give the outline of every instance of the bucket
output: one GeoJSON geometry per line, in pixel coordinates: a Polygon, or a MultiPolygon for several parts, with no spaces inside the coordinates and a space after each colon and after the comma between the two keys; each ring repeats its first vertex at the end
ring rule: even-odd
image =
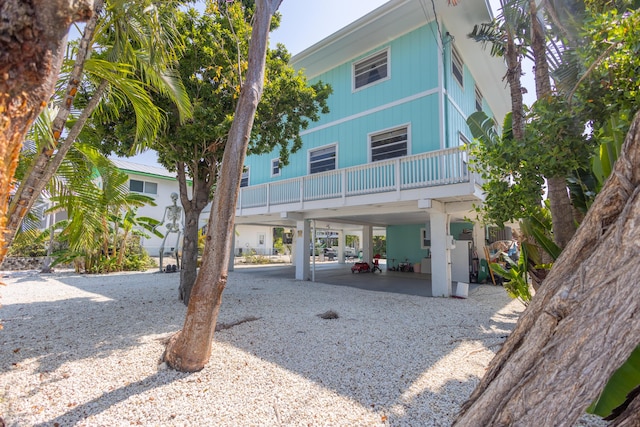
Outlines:
{"type": "Polygon", "coordinates": [[[464,298],[465,300],[468,296],[468,283],[461,282],[457,282],[455,297],[460,298],[464,298]]]}

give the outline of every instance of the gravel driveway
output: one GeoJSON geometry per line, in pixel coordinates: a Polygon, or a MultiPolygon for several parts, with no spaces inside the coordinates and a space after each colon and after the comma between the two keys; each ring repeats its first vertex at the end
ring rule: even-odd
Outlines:
{"type": "Polygon", "coordinates": [[[448,426],[477,383],[495,352],[514,326],[523,305],[508,298],[501,288],[483,284],[471,291],[468,299],[431,298],[360,290],[353,288],[231,272],[217,323],[229,328],[217,331],[210,361],[203,371],[187,374],[161,368],[158,364],[166,338],[181,328],[186,308],[177,300],[178,274],[151,272],[107,275],[82,275],[66,272],[43,276],[34,272],[4,274],[5,287],[0,287],[0,318],[5,328],[0,333],[0,412],[7,426],[118,426],[122,425],[185,426],[448,426]],[[318,315],[334,310],[338,319],[323,319],[318,315]]]}

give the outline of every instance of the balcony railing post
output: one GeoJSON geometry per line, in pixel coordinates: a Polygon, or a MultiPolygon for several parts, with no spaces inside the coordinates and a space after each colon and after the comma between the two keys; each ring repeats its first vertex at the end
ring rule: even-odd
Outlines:
{"type": "Polygon", "coordinates": [[[341,195],[343,202],[346,200],[347,188],[347,176],[346,169],[342,169],[340,177],[341,177],[341,195]]]}
{"type": "Polygon", "coordinates": [[[394,164],[394,169],[395,188],[398,200],[400,199],[400,195],[402,186],[402,175],[400,158],[396,158],[394,164]]]}

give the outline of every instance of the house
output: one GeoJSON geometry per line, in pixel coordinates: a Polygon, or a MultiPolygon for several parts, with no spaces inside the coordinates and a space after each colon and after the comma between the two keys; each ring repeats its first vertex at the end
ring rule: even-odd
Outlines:
{"type": "MultiPolygon", "coordinates": [[[[159,166],[153,166],[140,164],[118,158],[112,158],[111,160],[118,169],[129,176],[129,191],[140,193],[153,198],[156,206],[146,205],[138,208],[137,215],[140,216],[150,217],[162,221],[166,207],[172,205],[171,192],[179,193],[179,188],[176,173],[171,173],[164,168],[159,166]]],[[[163,241],[162,238],[146,233],[151,237],[141,239],[141,244],[151,256],[157,256],[163,241]]],[[[179,242],[178,237],[175,233],[170,233],[165,243],[165,251],[172,251],[179,242]]],[[[166,226],[163,224],[159,224],[158,229],[162,234],[166,234],[166,226]]]]}
{"type": "Polygon", "coordinates": [[[485,242],[484,228],[467,220],[473,217],[473,205],[483,201],[479,177],[469,172],[467,153],[460,147],[471,138],[465,119],[476,110],[483,110],[501,123],[510,105],[509,95],[502,79],[506,71],[504,64],[466,36],[476,24],[489,21],[492,17],[486,1],[465,1],[454,7],[444,2],[427,3],[413,0],[392,0],[293,57],[292,64],[296,69],[303,69],[310,80],[330,83],[335,93],[328,100],[331,112],[302,132],[303,148],[290,156],[290,165],[282,166],[276,154],[248,156],[236,213],[236,224],[277,226],[293,230],[295,279],[306,280],[310,277],[310,242],[315,231],[332,230],[339,235],[338,257],[343,260],[344,236],[355,229],[362,237],[363,259],[371,261],[373,228],[383,228],[387,236],[387,263],[412,265],[431,276],[433,296],[451,295],[451,280],[468,281],[471,253],[481,253],[485,242]]]}
{"type": "MultiPolygon", "coordinates": [[[[164,167],[141,164],[119,158],[110,159],[118,169],[129,176],[129,190],[153,197],[156,206],[146,205],[138,208],[137,215],[150,217],[161,221],[165,213],[166,207],[172,204],[171,193],[179,193],[179,187],[176,173],[169,172],[164,167]]],[[[266,225],[261,226],[249,225],[237,226],[235,242],[236,250],[235,255],[253,251],[260,255],[271,255],[273,251],[273,227],[266,225]]],[[[150,237],[141,239],[141,244],[151,256],[157,256],[164,239],[147,233],[150,237]]],[[[177,233],[169,233],[164,245],[165,253],[172,252],[177,245],[180,250],[182,246],[182,239],[178,237],[177,233]]],[[[202,213],[200,219],[200,227],[204,226],[208,219],[209,205],[202,213]]],[[[166,234],[167,228],[165,224],[159,224],[158,229],[162,234],[166,234]]]]}

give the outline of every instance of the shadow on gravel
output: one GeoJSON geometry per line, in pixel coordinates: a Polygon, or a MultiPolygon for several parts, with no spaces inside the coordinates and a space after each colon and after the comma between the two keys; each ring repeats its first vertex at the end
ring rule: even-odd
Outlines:
{"type": "Polygon", "coordinates": [[[266,360],[339,394],[358,402],[364,407],[379,413],[383,425],[448,425],[480,379],[479,375],[464,374],[469,364],[476,364],[482,373],[485,362],[480,364],[474,354],[487,349],[497,352],[514,326],[519,315],[510,313],[492,319],[495,313],[511,301],[501,288],[485,285],[476,288],[476,292],[492,295],[487,302],[474,300],[474,294],[467,300],[447,298],[426,298],[388,293],[363,293],[359,298],[347,301],[331,295],[336,286],[329,286],[325,293],[315,294],[312,290],[326,285],[307,282],[293,282],[307,298],[290,297],[296,307],[286,303],[287,294],[280,295],[281,306],[274,305],[268,297],[269,289],[265,286],[240,294],[231,289],[225,295],[220,314],[241,311],[250,312],[250,307],[264,307],[260,320],[215,334],[216,340],[239,348],[261,359],[266,360]],[[318,301],[324,301],[324,309],[318,310],[318,301]],[[335,313],[327,320],[322,316],[329,312],[335,313]],[[429,420],[429,414],[437,415],[437,419],[429,420]],[[352,307],[353,301],[359,301],[359,307],[352,307]],[[480,311],[484,320],[478,321],[480,311]],[[235,300],[243,303],[236,307],[235,300]]]}
{"type": "MultiPolygon", "coordinates": [[[[74,407],[62,415],[43,423],[35,424],[34,427],[65,426],[74,425],[86,418],[99,414],[107,409],[124,401],[131,397],[162,386],[183,378],[187,377],[191,374],[173,372],[159,372],[144,379],[139,381],[105,393],[95,399],[74,407]]],[[[144,419],[128,420],[132,425],[138,423],[140,426],[145,424],[144,419]]],[[[125,420],[114,420],[114,426],[125,420]]],[[[167,419],[167,424],[171,421],[167,419]]]]}
{"type": "MultiPolygon", "coordinates": [[[[107,358],[115,352],[138,346],[142,336],[171,334],[182,327],[186,308],[177,298],[178,275],[172,275],[170,279],[161,274],[149,273],[143,275],[127,274],[115,276],[63,275],[51,277],[64,285],[73,287],[84,292],[86,296],[65,298],[61,294],[51,300],[20,304],[11,304],[5,298],[0,309],[0,318],[4,328],[0,336],[0,347],[10,350],[0,355],[0,372],[20,368],[20,364],[25,360],[34,358],[38,360],[38,372],[45,374],[58,370],[65,362],[90,358],[107,358]],[[147,274],[152,274],[154,281],[147,278],[147,274]],[[110,284],[105,284],[107,278],[110,284]]],[[[46,279],[38,275],[17,279],[11,286],[20,286],[26,282],[37,283],[46,279]]]]}

